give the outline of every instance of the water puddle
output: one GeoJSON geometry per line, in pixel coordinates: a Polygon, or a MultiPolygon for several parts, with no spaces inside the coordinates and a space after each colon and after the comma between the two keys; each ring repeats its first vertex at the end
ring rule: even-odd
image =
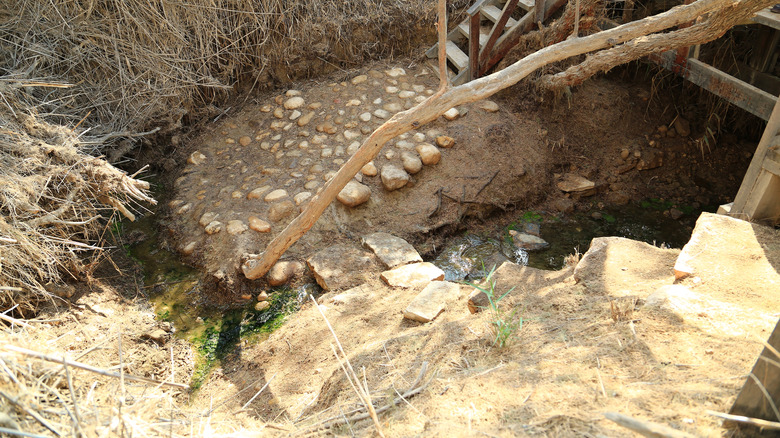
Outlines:
{"type": "Polygon", "coordinates": [[[597,214],[589,213],[580,213],[564,218],[532,212],[526,212],[495,235],[485,236],[466,234],[453,238],[448,245],[432,262],[445,272],[445,279],[449,281],[475,280],[484,277],[493,266],[498,266],[506,260],[540,269],[555,270],[564,267],[564,259],[570,254],[586,252],[593,238],[609,236],[623,237],[671,248],[680,248],[689,240],[692,227],[698,215],[691,211],[686,211],[686,217],[680,220],[673,220],[662,213],[668,207],[659,200],[649,200],[636,205],[629,205],[616,209],[599,210],[597,214]],[[516,248],[510,236],[510,230],[522,231],[538,227],[540,237],[550,244],[545,250],[529,251],[516,248]]]}

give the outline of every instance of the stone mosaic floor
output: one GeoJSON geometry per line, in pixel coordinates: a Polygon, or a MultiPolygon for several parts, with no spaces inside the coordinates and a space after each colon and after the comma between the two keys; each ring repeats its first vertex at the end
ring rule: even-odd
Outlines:
{"type": "MultiPolygon", "coordinates": [[[[281,231],[357,149],[366,137],[395,113],[411,108],[433,94],[439,80],[426,65],[413,68],[394,67],[382,71],[371,70],[340,83],[310,83],[310,89],[291,89],[266,101],[248,105],[235,114],[219,120],[192,145],[186,167],[175,183],[175,197],[169,204],[179,231],[179,250],[182,254],[199,258],[219,280],[236,273],[242,253],[261,252],[269,240],[281,231]]],[[[411,131],[389,142],[375,160],[364,168],[339,196],[339,201],[351,208],[363,204],[378,191],[398,190],[406,185],[412,175],[438,163],[448,148],[454,146],[454,140],[446,135],[446,122],[437,123],[418,131],[411,131]]],[[[479,105],[485,113],[499,110],[495,102],[483,101],[479,105]]],[[[459,114],[454,110],[446,120],[455,120],[459,114]]]]}

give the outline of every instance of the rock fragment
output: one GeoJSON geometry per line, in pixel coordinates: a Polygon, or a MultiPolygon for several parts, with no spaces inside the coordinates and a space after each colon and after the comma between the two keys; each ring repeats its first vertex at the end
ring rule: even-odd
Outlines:
{"type": "Polygon", "coordinates": [[[445,281],[432,281],[409,303],[403,313],[404,318],[424,323],[434,320],[440,313],[444,311],[448,303],[457,299],[461,294],[461,287],[459,284],[445,281]]]}
{"type": "Polygon", "coordinates": [[[304,104],[305,103],[303,98],[299,96],[294,96],[284,102],[284,105],[285,109],[292,110],[296,109],[301,108],[304,104]]]}
{"type": "Polygon", "coordinates": [[[416,174],[422,169],[423,163],[418,155],[412,152],[405,151],[401,153],[401,161],[405,171],[411,174],[416,174]]]}
{"type": "Polygon", "coordinates": [[[527,251],[535,251],[544,249],[550,246],[547,241],[535,235],[514,230],[510,230],[509,233],[511,235],[514,246],[520,249],[523,249],[527,251]]]}
{"type": "Polygon", "coordinates": [[[296,208],[292,201],[288,200],[276,203],[271,206],[268,211],[268,217],[272,222],[277,222],[288,216],[292,215],[296,210],[296,208]]]}
{"type": "Polygon", "coordinates": [[[349,288],[366,282],[370,274],[376,266],[373,256],[364,250],[343,244],[339,244],[323,249],[307,260],[308,267],[313,273],[318,284],[326,291],[349,288]]]}

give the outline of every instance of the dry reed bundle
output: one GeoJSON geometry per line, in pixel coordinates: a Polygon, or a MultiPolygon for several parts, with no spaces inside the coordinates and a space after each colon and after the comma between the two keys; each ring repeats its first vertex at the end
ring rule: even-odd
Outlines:
{"type": "Polygon", "coordinates": [[[99,139],[79,135],[73,130],[44,122],[29,113],[31,105],[17,83],[0,82],[0,93],[4,105],[0,106],[0,119],[5,121],[0,132],[0,287],[0,309],[19,303],[21,313],[34,309],[36,301],[54,293],[68,295],[68,289],[59,287],[63,272],[76,278],[87,269],[87,264],[99,254],[106,221],[117,210],[127,217],[134,218],[132,203],[155,202],[147,193],[148,183],[134,179],[105,161],[87,154],[100,144],[99,139]]]}

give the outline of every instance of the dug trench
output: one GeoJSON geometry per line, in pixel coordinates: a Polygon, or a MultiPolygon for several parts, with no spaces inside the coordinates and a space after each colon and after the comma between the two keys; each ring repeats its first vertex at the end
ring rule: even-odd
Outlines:
{"type": "MultiPolygon", "coordinates": [[[[376,405],[393,407],[380,417],[387,436],[450,435],[459,430],[503,435],[532,434],[626,434],[599,416],[602,411],[613,410],[669,424],[704,436],[719,432],[718,420],[700,415],[702,409],[727,411],[761,346],[740,341],[747,335],[768,336],[777,304],[762,298],[769,284],[744,285],[736,297],[689,279],[685,285],[710,298],[692,302],[682,312],[641,306],[658,287],[674,283],[672,268],[700,213],[732,200],[756,142],[725,133],[717,147],[707,151],[698,144],[706,118],[694,105],[674,113],[671,94],[651,94],[646,81],[623,70],[587,82],[565,99],[550,103],[532,94],[501,93],[490,102],[477,102],[392,142],[358,178],[357,194],[333,203],[311,231],[282,258],[301,264],[278,279],[245,280],[238,269],[245,254],[257,252],[287,224],[352,150],[353,145],[392,114],[429,95],[438,81],[427,66],[411,61],[378,64],[254,97],[176,144],[157,185],[161,208],[140,227],[127,227],[118,237],[127,250],[112,255],[122,270],[139,272],[127,254],[140,261],[146,276],[144,286],[122,284],[123,298],[116,303],[106,294],[84,294],[89,309],[131,323],[133,302],[149,295],[151,304],[136,322],[144,351],[149,350],[151,375],[170,373],[166,350],[170,346],[177,373],[194,374],[190,406],[199,412],[230,414],[231,429],[302,430],[370,434],[371,422],[355,420],[355,398],[331,350],[332,335],[308,295],[318,299],[356,370],[362,369],[376,405]],[[447,269],[448,280],[478,281],[495,264],[497,294],[516,288],[503,304],[518,311],[523,324],[505,349],[493,346],[489,311],[471,315],[465,301],[472,288],[459,283],[444,312],[428,325],[405,319],[402,313],[421,288],[393,288],[378,278],[384,267],[362,244],[364,236],[382,231],[407,240],[424,259],[447,269]],[[339,250],[366,258],[366,266],[350,265],[334,276],[338,286],[323,291],[306,264],[314,255],[339,250]],[[619,235],[660,245],[610,240],[609,257],[595,254],[581,268],[579,282],[572,276],[576,259],[564,255],[586,251],[592,237],[619,235]],[[553,244],[546,251],[529,253],[514,246],[512,231],[536,231],[553,244]],[[395,167],[397,178],[382,178],[383,169],[395,167]],[[329,419],[342,410],[348,424],[329,419]],[[552,271],[522,268],[525,263],[552,271]]],[[[724,244],[724,252],[744,244],[737,241],[724,244]]],[[[756,263],[772,258],[757,253],[756,263]]]]}

